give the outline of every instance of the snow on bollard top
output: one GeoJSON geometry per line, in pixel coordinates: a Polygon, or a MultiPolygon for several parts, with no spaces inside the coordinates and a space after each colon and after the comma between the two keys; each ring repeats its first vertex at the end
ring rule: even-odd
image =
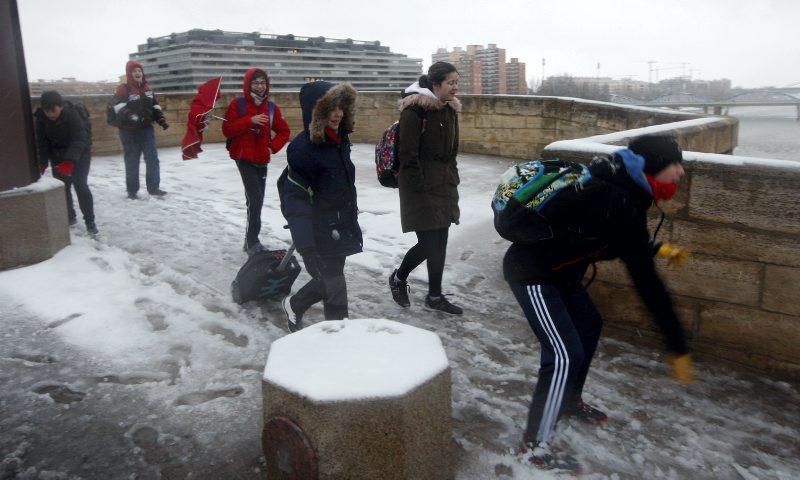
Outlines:
{"type": "Polygon", "coordinates": [[[432,332],[385,319],[356,319],[358,320],[326,321],[315,324],[273,342],[270,348],[263,379],[315,401],[337,401],[397,397],[407,393],[448,368],[448,361],[439,337],[432,332]]]}

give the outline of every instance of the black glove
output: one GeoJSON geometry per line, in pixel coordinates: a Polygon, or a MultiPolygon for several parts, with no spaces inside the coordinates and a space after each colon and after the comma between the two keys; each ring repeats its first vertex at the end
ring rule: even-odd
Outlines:
{"type": "Polygon", "coordinates": [[[167,130],[169,127],[169,125],[163,116],[158,121],[157,123],[161,126],[163,130],[167,130]]]}

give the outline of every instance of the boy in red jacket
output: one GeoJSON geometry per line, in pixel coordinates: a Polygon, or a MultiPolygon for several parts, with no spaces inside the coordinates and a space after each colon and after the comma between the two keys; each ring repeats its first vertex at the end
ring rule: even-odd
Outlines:
{"type": "Polygon", "coordinates": [[[160,164],[157,151],[153,123],[157,123],[165,131],[169,126],[154,93],[147,82],[142,65],[138,61],[131,60],[126,63],[126,82],[118,86],[108,107],[113,113],[110,118],[113,125],[119,128],[119,136],[123,146],[126,175],[126,186],[128,198],[133,200],[137,199],[140,186],[139,174],[140,158],[144,157],[146,168],[145,180],[148,193],[152,196],[163,197],[167,193],[160,188],[160,164]]]}
{"type": "Polygon", "coordinates": [[[269,78],[265,69],[252,68],[244,75],[243,86],[244,96],[233,99],[228,107],[222,129],[227,140],[230,158],[236,161],[244,186],[247,210],[247,224],[246,235],[243,249],[250,255],[265,250],[259,239],[261,227],[261,211],[263,205],[268,164],[272,153],[280,151],[290,138],[290,129],[281,112],[280,108],[269,100],[269,78]]]}

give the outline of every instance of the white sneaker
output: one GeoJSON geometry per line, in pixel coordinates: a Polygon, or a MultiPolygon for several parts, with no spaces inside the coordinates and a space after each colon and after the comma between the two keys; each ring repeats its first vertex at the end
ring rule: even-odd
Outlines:
{"type": "Polygon", "coordinates": [[[292,333],[302,329],[301,320],[297,316],[294,311],[291,305],[291,295],[288,295],[283,299],[282,304],[283,309],[286,315],[287,323],[288,330],[292,333]]]}

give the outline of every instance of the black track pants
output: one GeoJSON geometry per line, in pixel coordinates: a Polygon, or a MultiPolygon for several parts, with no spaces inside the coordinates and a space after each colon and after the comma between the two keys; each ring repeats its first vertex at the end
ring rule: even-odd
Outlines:
{"type": "Polygon", "coordinates": [[[568,288],[560,288],[551,284],[529,285],[512,283],[510,286],[541,346],[541,353],[539,374],[529,410],[525,439],[529,441],[548,441],[558,419],[562,413],[566,402],[574,401],[580,397],[592,359],[596,350],[602,327],[602,318],[582,285],[568,288]]]}

